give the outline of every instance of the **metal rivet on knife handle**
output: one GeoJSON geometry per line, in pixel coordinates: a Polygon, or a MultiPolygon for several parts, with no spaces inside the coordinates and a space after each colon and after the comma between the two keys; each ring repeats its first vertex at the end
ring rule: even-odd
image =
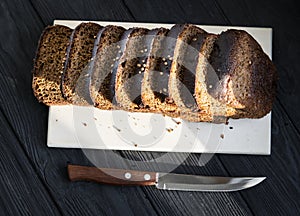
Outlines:
{"type": "Polygon", "coordinates": [[[131,174],[128,172],[126,172],[124,176],[125,176],[126,179],[130,179],[131,178],[131,174]]]}

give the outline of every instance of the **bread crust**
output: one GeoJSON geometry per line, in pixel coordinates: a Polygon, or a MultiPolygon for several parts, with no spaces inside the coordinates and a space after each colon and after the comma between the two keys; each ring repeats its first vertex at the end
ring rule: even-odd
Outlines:
{"type": "MultiPolygon", "coordinates": [[[[84,87],[93,100],[91,104],[100,109],[121,109],[132,112],[148,112],[159,113],[173,117],[179,117],[185,120],[196,122],[200,121],[217,123],[226,122],[228,118],[261,118],[271,111],[276,92],[277,74],[275,66],[254,38],[245,31],[230,29],[218,35],[208,33],[192,24],[177,24],[169,30],[164,28],[150,30],[143,28],[134,28],[127,30],[117,26],[107,26],[103,28],[95,23],[83,23],[74,30],[61,25],[48,26],[41,35],[34,64],[32,87],[36,98],[47,105],[57,105],[74,104],[74,98],[80,96],[74,90],[83,69],[88,63],[87,72],[88,82],[84,82],[84,87]]],[[[83,102],[76,105],[85,105],[83,102]]]]}

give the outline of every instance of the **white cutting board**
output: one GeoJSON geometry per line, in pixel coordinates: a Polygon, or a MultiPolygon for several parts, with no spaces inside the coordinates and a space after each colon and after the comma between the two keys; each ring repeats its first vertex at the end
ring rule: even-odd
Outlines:
{"type": "MultiPolygon", "coordinates": [[[[271,150],[271,113],[260,119],[251,119],[229,120],[229,124],[193,123],[183,121],[179,119],[174,119],[157,114],[143,113],[130,113],[122,111],[105,111],[89,107],[81,107],[69,105],[67,106],[51,106],[49,110],[48,135],[47,145],[51,147],[80,148],[148,151],[171,152],[215,153],[248,154],[256,154],[269,155],[271,150]]],[[[271,57],[272,49],[272,28],[266,28],[240,27],[216,26],[204,26],[200,25],[200,27],[211,33],[218,33],[229,28],[242,29],[250,33],[261,45],[264,51],[271,57]]],[[[101,25],[119,25],[126,28],[135,27],[143,27],[150,28],[163,27],[170,28],[173,24],[139,23],[111,22],[94,21],[101,25]]],[[[83,21],[55,20],[53,24],[60,24],[74,28],[83,21]]]]}

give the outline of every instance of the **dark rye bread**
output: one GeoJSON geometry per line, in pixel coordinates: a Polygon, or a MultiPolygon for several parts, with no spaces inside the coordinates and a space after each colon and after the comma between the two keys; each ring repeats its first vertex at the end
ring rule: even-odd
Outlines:
{"type": "MultiPolygon", "coordinates": [[[[263,51],[259,44],[247,32],[236,30],[229,30],[218,35],[210,34],[189,25],[175,25],[170,30],[161,28],[150,30],[139,28],[130,29],[126,31],[122,27],[110,26],[97,31],[92,37],[83,37],[93,30],[95,25],[90,25],[82,34],[76,46],[72,46],[77,31],[72,31],[69,27],[59,26],[47,27],[41,36],[34,65],[32,86],[35,94],[39,101],[49,105],[61,105],[70,103],[62,97],[61,88],[65,81],[62,77],[62,72],[70,69],[69,65],[71,61],[76,69],[80,68],[81,63],[86,61],[88,67],[84,67],[79,76],[69,76],[71,85],[80,82],[80,77],[86,77],[83,87],[94,100],[92,104],[101,109],[121,109],[129,111],[161,113],[173,117],[179,117],[189,121],[222,122],[228,118],[260,118],[271,110],[275,95],[277,76],[276,70],[270,59],[263,51]],[[118,41],[116,48],[111,48],[115,41],[118,41]],[[184,43],[179,39],[186,37],[184,43]],[[135,37],[136,36],[140,39],[128,40],[135,37]],[[78,52],[77,56],[72,54],[78,52]],[[186,49],[185,44],[189,44],[186,49]]],[[[82,98],[75,89],[71,102],[75,104],[74,97],[82,98]]]]}
{"type": "Polygon", "coordinates": [[[159,108],[159,104],[163,103],[162,98],[163,98],[164,86],[167,86],[168,78],[167,74],[164,75],[162,71],[157,71],[160,70],[160,64],[162,60],[162,51],[163,41],[167,35],[169,30],[165,28],[161,28],[152,30],[147,34],[153,36],[152,45],[150,46],[149,55],[146,62],[144,73],[144,77],[142,82],[141,91],[141,98],[144,105],[148,108],[150,112],[161,112],[159,108]],[[162,95],[160,98],[159,94],[162,95]]]}
{"type": "Polygon", "coordinates": [[[207,92],[212,88],[211,82],[216,82],[219,80],[216,73],[208,61],[211,57],[215,43],[219,36],[217,35],[207,33],[203,35],[203,43],[199,50],[198,58],[196,62],[195,77],[195,90],[194,92],[196,101],[199,109],[199,113],[202,119],[205,119],[205,121],[214,122],[226,122],[228,117],[232,116],[236,114],[237,110],[222,103],[216,99],[211,95],[207,92]]]}
{"type": "Polygon", "coordinates": [[[214,70],[219,78],[218,82],[206,80],[206,85],[210,87],[208,93],[218,100],[220,102],[236,109],[238,113],[229,117],[236,118],[258,118],[262,117],[271,111],[275,95],[277,76],[276,70],[270,59],[263,51],[261,47],[252,36],[245,31],[239,30],[228,30],[221,33],[214,45],[213,50],[208,60],[214,70]]]}
{"type": "Polygon", "coordinates": [[[170,71],[170,75],[168,84],[169,86],[169,97],[173,99],[179,110],[181,118],[191,121],[208,121],[207,116],[202,114],[199,110],[196,102],[194,97],[195,89],[195,71],[197,64],[197,59],[201,54],[201,49],[205,47],[206,40],[205,36],[207,33],[202,29],[194,25],[186,24],[179,35],[176,44],[174,52],[173,60],[170,71]]]}
{"type": "Polygon", "coordinates": [[[72,29],[64,26],[59,25],[55,25],[46,27],[41,36],[38,47],[34,63],[32,88],[34,92],[35,97],[41,102],[47,105],[64,105],[69,103],[62,97],[60,86],[61,82],[61,76],[63,72],[66,56],[66,52],[70,37],[72,33],[72,29]]]}
{"type": "Polygon", "coordinates": [[[124,44],[126,43],[127,39],[120,40],[125,30],[123,27],[108,25],[103,30],[98,33],[93,52],[93,58],[90,90],[90,94],[94,102],[94,106],[101,109],[109,110],[114,108],[113,104],[114,92],[112,89],[111,85],[114,86],[115,80],[115,76],[112,75],[116,73],[117,67],[124,50],[124,44]]]}
{"type": "Polygon", "coordinates": [[[74,29],[68,50],[67,58],[62,79],[62,93],[65,98],[71,103],[79,105],[85,105],[86,99],[82,94],[86,91],[83,79],[78,80],[82,74],[88,72],[88,65],[92,57],[92,52],[94,47],[94,43],[96,39],[98,33],[102,27],[100,25],[93,23],[82,23],[74,29]]]}
{"type": "Polygon", "coordinates": [[[143,82],[143,89],[148,91],[146,93],[142,92],[143,98],[143,102],[145,106],[149,107],[152,112],[158,112],[173,117],[179,117],[179,111],[178,107],[174,102],[169,96],[169,86],[168,86],[170,70],[172,64],[175,46],[179,35],[185,27],[185,25],[177,24],[172,27],[169,31],[162,29],[154,42],[155,49],[153,49],[152,53],[153,57],[151,57],[147,63],[147,68],[145,74],[145,78],[143,82]]]}
{"type": "Polygon", "coordinates": [[[150,111],[143,106],[141,99],[141,84],[143,77],[144,66],[142,67],[148,55],[149,49],[147,46],[146,36],[149,30],[144,28],[134,28],[131,32],[130,36],[127,40],[125,49],[118,66],[116,77],[115,86],[115,98],[117,103],[119,107],[127,111],[134,111],[145,112],[150,111]]]}

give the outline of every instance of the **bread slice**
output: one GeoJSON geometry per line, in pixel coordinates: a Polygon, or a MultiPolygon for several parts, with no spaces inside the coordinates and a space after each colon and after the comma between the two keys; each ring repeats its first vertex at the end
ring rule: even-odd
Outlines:
{"type": "Polygon", "coordinates": [[[117,67],[120,59],[124,50],[127,39],[126,38],[127,36],[121,40],[121,38],[125,30],[123,27],[109,25],[104,28],[97,36],[95,43],[93,54],[93,58],[91,78],[90,93],[92,98],[94,102],[94,106],[101,109],[108,110],[114,108],[112,101],[114,97],[114,85],[115,76],[111,75],[116,73],[117,67]]]}
{"type": "Polygon", "coordinates": [[[40,38],[38,47],[34,63],[33,76],[32,86],[35,97],[41,102],[47,105],[64,105],[69,103],[62,96],[60,87],[61,83],[61,75],[62,75],[66,58],[66,52],[69,42],[70,37],[72,33],[72,29],[64,26],[59,25],[55,25],[46,27],[42,34],[40,38]]]}
{"type": "Polygon", "coordinates": [[[262,117],[271,111],[273,101],[275,96],[277,76],[276,70],[270,59],[263,51],[261,47],[249,33],[239,30],[226,30],[228,31],[222,32],[214,44],[212,52],[208,60],[211,66],[216,73],[218,80],[214,79],[215,80],[206,79],[206,86],[210,86],[208,93],[213,97],[223,104],[236,109],[236,113],[229,117],[236,118],[258,118],[262,117]]]}
{"type": "Polygon", "coordinates": [[[85,105],[86,101],[85,95],[86,87],[84,83],[83,79],[78,80],[82,74],[83,77],[83,73],[87,73],[88,69],[88,65],[92,57],[92,52],[94,47],[94,43],[96,39],[98,33],[102,27],[100,25],[93,23],[82,23],[76,27],[72,35],[72,39],[69,46],[69,52],[67,56],[66,64],[64,70],[62,78],[62,91],[63,95],[70,103],[80,105],[85,105]]]}
{"type": "Polygon", "coordinates": [[[143,64],[145,64],[149,51],[149,47],[147,47],[147,43],[146,36],[149,30],[144,28],[134,28],[131,33],[129,38],[126,44],[126,47],[119,63],[116,76],[115,89],[115,97],[118,104],[122,109],[133,112],[133,111],[146,112],[149,110],[145,109],[142,103],[141,98],[141,83],[143,78],[143,74],[144,68],[143,64]]]}
{"type": "Polygon", "coordinates": [[[172,66],[174,52],[177,40],[180,34],[187,25],[178,24],[173,26],[170,30],[162,29],[158,32],[158,35],[153,43],[153,46],[151,55],[147,62],[146,70],[144,75],[142,96],[144,104],[153,112],[158,112],[173,117],[179,117],[179,111],[178,106],[174,103],[173,99],[169,97],[169,84],[168,86],[171,64],[172,66]]]}
{"type": "Polygon", "coordinates": [[[207,43],[206,38],[207,33],[202,29],[196,26],[192,25],[185,25],[178,37],[177,40],[174,53],[173,60],[170,71],[169,83],[169,96],[173,99],[175,103],[178,107],[181,118],[190,121],[207,121],[209,120],[206,115],[203,115],[200,111],[194,97],[195,89],[195,72],[197,64],[197,61],[201,54],[206,51],[205,43],[207,43]]]}
{"type": "Polygon", "coordinates": [[[236,111],[234,108],[230,107],[223,103],[219,101],[211,95],[210,96],[209,91],[212,87],[212,83],[215,82],[215,84],[219,80],[217,75],[213,68],[208,61],[211,57],[215,43],[218,38],[218,35],[211,34],[207,33],[208,34],[204,34],[203,43],[200,48],[198,58],[196,62],[197,63],[195,71],[195,89],[194,93],[197,104],[199,110],[199,114],[198,119],[203,121],[219,123],[223,122],[224,123],[226,122],[228,117],[235,115],[236,111]]]}
{"type": "Polygon", "coordinates": [[[162,51],[163,41],[166,37],[169,31],[168,29],[164,28],[157,29],[151,30],[148,34],[153,36],[152,44],[151,44],[148,57],[146,62],[146,66],[144,71],[144,75],[141,88],[141,98],[144,105],[146,107],[152,112],[161,112],[159,108],[159,104],[163,103],[164,94],[166,90],[165,85],[166,87],[169,78],[166,73],[164,74],[160,69],[160,64],[162,60],[162,51]]]}

